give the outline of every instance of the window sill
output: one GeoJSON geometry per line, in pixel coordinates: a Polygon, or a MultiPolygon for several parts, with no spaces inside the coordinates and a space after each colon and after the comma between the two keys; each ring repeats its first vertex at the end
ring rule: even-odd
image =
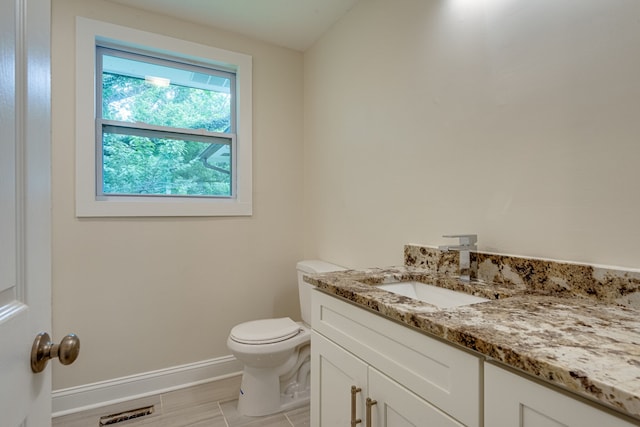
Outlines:
{"type": "Polygon", "coordinates": [[[173,199],[159,198],[152,198],[125,197],[121,198],[109,198],[109,200],[84,202],[76,202],[76,217],[153,217],[218,216],[252,216],[252,202],[240,202],[236,200],[216,199],[190,199],[177,198],[173,199]]]}

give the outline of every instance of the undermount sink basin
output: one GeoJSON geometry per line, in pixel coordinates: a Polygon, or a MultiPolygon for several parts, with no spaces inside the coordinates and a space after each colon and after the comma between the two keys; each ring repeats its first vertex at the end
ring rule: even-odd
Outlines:
{"type": "Polygon", "coordinates": [[[414,299],[422,301],[440,308],[448,308],[474,304],[477,303],[489,301],[488,299],[461,292],[451,290],[415,281],[405,281],[403,282],[394,282],[377,285],[378,288],[414,299]]]}

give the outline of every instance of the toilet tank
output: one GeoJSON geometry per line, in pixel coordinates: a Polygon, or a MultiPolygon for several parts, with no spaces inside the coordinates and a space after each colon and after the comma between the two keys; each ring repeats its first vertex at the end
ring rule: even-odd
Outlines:
{"type": "Polygon", "coordinates": [[[346,270],[346,268],[320,260],[305,260],[297,263],[297,272],[299,293],[300,305],[302,319],[306,324],[310,324],[311,320],[311,290],[315,287],[302,279],[304,275],[333,272],[346,270]]]}

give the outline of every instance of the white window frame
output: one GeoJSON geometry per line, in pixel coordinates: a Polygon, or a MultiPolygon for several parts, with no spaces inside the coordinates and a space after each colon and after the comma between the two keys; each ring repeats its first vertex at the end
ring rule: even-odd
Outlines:
{"type": "Polygon", "coordinates": [[[104,22],[77,16],[76,21],[76,217],[166,216],[252,216],[252,57],[247,55],[104,22]],[[97,197],[96,184],[98,163],[96,158],[97,146],[102,141],[97,141],[95,129],[96,117],[96,79],[100,78],[96,72],[96,43],[108,43],[180,58],[232,70],[236,73],[236,154],[235,158],[236,194],[230,198],[146,196],[142,197],[128,196],[97,197]]]}

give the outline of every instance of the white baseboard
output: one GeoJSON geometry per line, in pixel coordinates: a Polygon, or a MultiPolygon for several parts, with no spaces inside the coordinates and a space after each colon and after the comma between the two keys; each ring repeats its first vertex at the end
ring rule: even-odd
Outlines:
{"type": "Polygon", "coordinates": [[[57,417],[129,400],[148,396],[241,374],[243,365],[232,356],[222,357],[130,376],[64,389],[52,391],[52,416],[57,417]]]}

